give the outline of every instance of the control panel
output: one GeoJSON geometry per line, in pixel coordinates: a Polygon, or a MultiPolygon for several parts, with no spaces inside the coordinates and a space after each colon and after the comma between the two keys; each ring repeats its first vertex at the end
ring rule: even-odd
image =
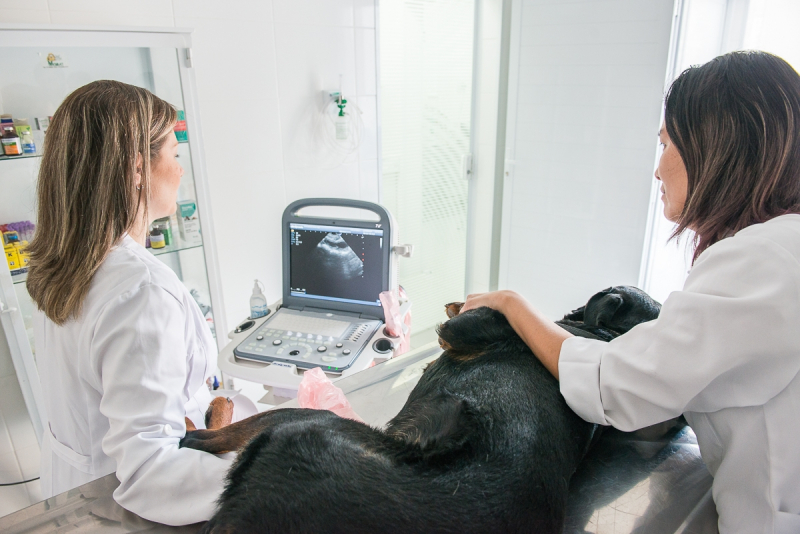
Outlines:
{"type": "Polygon", "coordinates": [[[294,364],[298,367],[306,369],[321,367],[326,373],[339,374],[350,367],[364,348],[374,333],[383,323],[376,319],[363,319],[359,317],[334,313],[292,310],[288,308],[281,308],[262,324],[234,349],[234,354],[237,358],[265,362],[284,362],[294,364]]]}

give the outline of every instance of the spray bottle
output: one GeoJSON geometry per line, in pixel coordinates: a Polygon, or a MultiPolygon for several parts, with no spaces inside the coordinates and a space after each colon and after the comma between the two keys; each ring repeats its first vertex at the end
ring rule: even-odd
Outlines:
{"type": "Polygon", "coordinates": [[[250,318],[254,319],[265,316],[268,314],[267,301],[262,291],[261,287],[263,287],[260,282],[256,279],[255,282],[252,295],[250,299],[250,318]]]}

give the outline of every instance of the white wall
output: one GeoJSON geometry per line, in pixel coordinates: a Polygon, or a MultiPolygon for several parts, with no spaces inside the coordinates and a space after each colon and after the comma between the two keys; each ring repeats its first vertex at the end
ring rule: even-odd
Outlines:
{"type": "Polygon", "coordinates": [[[284,207],[293,200],[314,195],[378,200],[377,93],[375,30],[375,0],[172,0],[0,0],[0,22],[116,26],[160,26],[193,28],[193,54],[213,212],[227,322],[231,328],[249,313],[249,299],[254,277],[264,281],[270,302],[281,296],[280,219],[284,207]],[[322,90],[339,90],[340,76],[345,97],[361,108],[364,132],[359,152],[345,158],[320,149],[312,128],[313,112],[320,107],[322,90]]]}
{"type": "Polygon", "coordinates": [[[584,303],[595,292],[612,285],[637,283],[642,256],[668,52],[673,4],[672,0],[596,0],[590,1],[516,0],[513,10],[507,144],[516,163],[504,187],[504,218],[500,286],[517,290],[554,319],[584,303]]]}

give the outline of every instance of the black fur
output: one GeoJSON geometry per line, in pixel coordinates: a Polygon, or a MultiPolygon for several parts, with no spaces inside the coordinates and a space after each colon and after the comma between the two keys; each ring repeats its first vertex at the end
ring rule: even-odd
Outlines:
{"type": "MultiPolygon", "coordinates": [[[[595,428],[570,411],[560,394],[557,382],[537,360],[500,313],[485,307],[456,316],[438,328],[447,350],[427,368],[402,410],[382,431],[322,410],[282,409],[263,414],[264,430],[242,451],[230,472],[218,512],[202,532],[217,533],[351,533],[370,532],[419,533],[562,532],[569,480],[589,447],[595,428]]],[[[594,296],[586,306],[566,316],[561,325],[577,335],[608,339],[658,315],[660,306],[638,289],[618,286],[594,296]]],[[[189,434],[181,444],[192,446],[189,434]]]]}

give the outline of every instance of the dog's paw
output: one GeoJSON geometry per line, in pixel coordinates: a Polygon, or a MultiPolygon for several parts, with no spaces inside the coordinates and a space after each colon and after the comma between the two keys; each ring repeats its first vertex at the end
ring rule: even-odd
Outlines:
{"type": "Polygon", "coordinates": [[[216,397],[210,403],[205,415],[205,422],[206,428],[212,430],[222,428],[232,423],[234,404],[229,398],[223,397],[216,397]]]}

